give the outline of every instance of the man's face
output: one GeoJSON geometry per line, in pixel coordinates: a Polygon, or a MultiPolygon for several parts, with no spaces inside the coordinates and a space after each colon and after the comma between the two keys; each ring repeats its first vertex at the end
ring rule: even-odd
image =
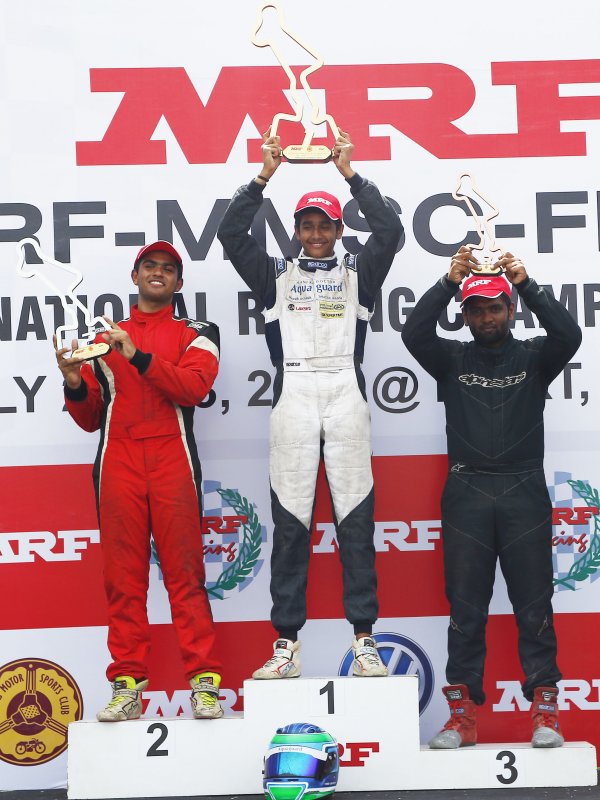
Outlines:
{"type": "Polygon", "coordinates": [[[166,304],[171,302],[173,294],[181,289],[184,281],[178,277],[178,264],[171,255],[163,251],[152,251],[145,256],[139,264],[137,270],[132,270],[132,280],[137,287],[140,299],[153,303],[166,304]]]}
{"type": "Polygon", "coordinates": [[[323,211],[305,211],[301,216],[299,224],[295,231],[295,236],[301,243],[305,254],[311,258],[322,259],[333,255],[336,241],[341,238],[343,231],[343,225],[337,226],[323,211]]]}
{"type": "Polygon", "coordinates": [[[501,345],[509,332],[509,321],[513,319],[514,313],[514,304],[507,305],[502,295],[496,298],[476,297],[471,298],[466,301],[463,310],[463,318],[465,323],[469,328],[476,342],[481,345],[489,347],[497,347],[501,345]]]}

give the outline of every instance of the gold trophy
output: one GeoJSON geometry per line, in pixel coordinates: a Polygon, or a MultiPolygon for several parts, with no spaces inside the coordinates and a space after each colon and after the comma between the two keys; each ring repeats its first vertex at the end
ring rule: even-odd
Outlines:
{"type": "Polygon", "coordinates": [[[475,223],[480,238],[479,243],[473,246],[471,250],[484,252],[483,260],[478,267],[471,267],[471,273],[476,274],[495,275],[500,274],[504,271],[494,263],[502,253],[501,247],[497,244],[494,232],[490,224],[491,220],[495,219],[500,213],[498,208],[480,192],[470,173],[464,173],[459,177],[457,185],[452,194],[455,200],[465,203],[475,223]],[[474,194],[481,202],[482,210],[485,209],[488,213],[483,218],[479,216],[472,200],[474,194]]]}
{"type": "Polygon", "coordinates": [[[65,321],[56,331],[57,350],[62,347],[63,336],[67,330],[78,330],[77,310],[82,313],[89,333],[83,339],[92,342],[72,351],[70,358],[82,361],[89,361],[107,355],[111,350],[111,346],[105,342],[93,343],[98,324],[106,330],[111,330],[110,326],[103,317],[93,317],[90,311],[75,295],[75,290],[83,279],[83,274],[72,266],[52,259],[41,251],[39,241],[34,238],[27,238],[18,242],[17,247],[18,256],[17,273],[24,278],[38,278],[49,287],[51,291],[59,297],[64,311],[65,321]],[[26,263],[25,250],[26,245],[31,245],[43,263],[31,265],[26,263]]]}
{"type": "Polygon", "coordinates": [[[270,47],[289,79],[289,89],[295,114],[278,113],[274,116],[270,129],[270,136],[277,135],[278,124],[282,120],[302,123],[306,134],[301,144],[289,145],[282,150],[283,157],[290,163],[325,163],[332,158],[332,149],[322,145],[311,145],[314,134],[314,127],[323,123],[328,123],[335,140],[339,135],[339,130],[332,116],[328,114],[322,114],[317,100],[307,80],[308,76],[323,66],[324,60],[316,50],[305,43],[287,27],[282,10],[278,4],[267,0],[259,5],[257,19],[251,37],[252,43],[258,47],[270,47]],[[301,90],[298,85],[296,77],[281,49],[280,33],[287,35],[313,58],[314,62],[300,74],[301,90]],[[259,33],[265,21],[264,12],[271,7],[277,14],[278,32],[269,38],[260,38],[259,33]],[[311,107],[310,122],[313,127],[307,127],[303,121],[305,105],[302,93],[307,97],[311,107]]]}

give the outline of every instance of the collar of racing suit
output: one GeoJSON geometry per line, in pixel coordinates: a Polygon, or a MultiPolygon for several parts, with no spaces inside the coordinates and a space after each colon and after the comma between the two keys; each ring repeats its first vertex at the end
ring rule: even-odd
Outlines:
{"type": "Polygon", "coordinates": [[[479,344],[475,341],[473,342],[479,355],[486,359],[493,360],[497,360],[505,355],[507,351],[511,348],[515,341],[512,334],[509,330],[505,339],[501,345],[497,347],[490,347],[479,344]]]}
{"type": "Polygon", "coordinates": [[[160,310],[153,312],[145,312],[140,310],[137,304],[135,304],[131,307],[130,316],[131,320],[144,323],[156,321],[161,321],[165,319],[173,317],[174,311],[172,304],[169,304],[160,310]]]}
{"type": "Polygon", "coordinates": [[[298,266],[302,269],[309,272],[316,272],[316,270],[329,271],[338,265],[337,256],[334,255],[327,258],[320,259],[310,258],[303,253],[301,253],[298,260],[298,266]]]}

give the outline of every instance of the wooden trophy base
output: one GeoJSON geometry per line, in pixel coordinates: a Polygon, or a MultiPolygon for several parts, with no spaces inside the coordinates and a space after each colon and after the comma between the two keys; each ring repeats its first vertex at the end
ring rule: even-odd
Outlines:
{"type": "Polygon", "coordinates": [[[73,359],[81,362],[94,360],[106,356],[112,349],[108,343],[104,342],[98,342],[77,349],[72,352],[71,357],[73,359]]]}
{"type": "Polygon", "coordinates": [[[332,150],[324,145],[290,145],[283,150],[283,157],[290,163],[325,163],[331,160],[332,156],[332,150]]]}
{"type": "Polygon", "coordinates": [[[485,259],[479,266],[475,267],[471,267],[471,274],[482,275],[489,275],[494,276],[499,275],[503,273],[502,267],[497,266],[489,259],[485,259]]]}

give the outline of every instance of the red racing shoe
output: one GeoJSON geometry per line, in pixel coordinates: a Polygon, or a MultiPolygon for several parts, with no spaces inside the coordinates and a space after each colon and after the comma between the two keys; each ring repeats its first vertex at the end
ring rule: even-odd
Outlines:
{"type": "Polygon", "coordinates": [[[470,699],[467,686],[462,684],[443,687],[442,690],[448,702],[451,716],[443,728],[429,743],[429,749],[453,749],[476,744],[477,739],[476,724],[476,708],[474,702],[470,699]]]}
{"type": "Polygon", "coordinates": [[[533,732],[531,743],[532,747],[542,748],[561,747],[564,742],[558,719],[558,689],[554,687],[542,687],[535,687],[533,701],[531,709],[532,716],[533,732]]]}

